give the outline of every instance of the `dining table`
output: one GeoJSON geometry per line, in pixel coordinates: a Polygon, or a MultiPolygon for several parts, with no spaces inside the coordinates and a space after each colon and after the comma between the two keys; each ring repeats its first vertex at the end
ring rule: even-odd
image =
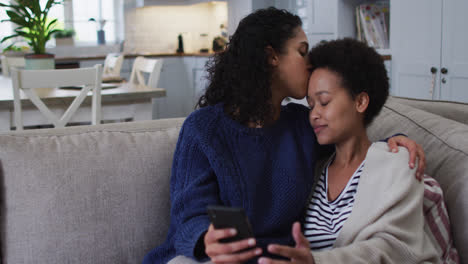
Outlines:
{"type": "MultiPolygon", "coordinates": [[[[154,99],[166,96],[166,90],[162,88],[155,88],[143,85],[134,84],[126,82],[120,83],[103,83],[101,89],[101,103],[102,119],[101,123],[109,123],[129,121],[148,120],[152,119],[153,115],[153,105],[154,99]]],[[[61,116],[79,93],[80,87],[64,87],[62,88],[44,88],[36,89],[36,92],[41,99],[57,116],[61,116]]],[[[14,120],[14,102],[12,81],[10,77],[0,75],[0,131],[7,131],[15,129],[14,120]]],[[[52,125],[47,120],[25,95],[21,92],[21,101],[23,117],[23,123],[25,128],[32,128],[49,127],[52,125]]],[[[73,125],[86,124],[90,124],[91,118],[91,102],[92,92],[89,92],[86,99],[72,118],[69,124],[73,125]]]]}

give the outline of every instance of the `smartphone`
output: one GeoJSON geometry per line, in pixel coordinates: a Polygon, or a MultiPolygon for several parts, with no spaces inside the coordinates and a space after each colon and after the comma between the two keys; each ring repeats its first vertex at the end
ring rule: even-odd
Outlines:
{"type": "Polygon", "coordinates": [[[219,241],[223,243],[227,243],[253,237],[253,233],[252,228],[243,208],[230,207],[224,206],[207,206],[207,212],[213,225],[217,229],[230,228],[234,228],[237,230],[237,234],[233,237],[226,238],[219,241]]]}

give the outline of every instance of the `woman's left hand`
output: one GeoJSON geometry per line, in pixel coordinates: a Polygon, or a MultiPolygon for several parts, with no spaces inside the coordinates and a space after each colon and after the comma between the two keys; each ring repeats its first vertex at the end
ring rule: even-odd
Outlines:
{"type": "Polygon", "coordinates": [[[315,264],[310,248],[308,240],[304,236],[301,231],[300,225],[297,221],[293,224],[292,233],[293,237],[296,243],[295,247],[284,246],[275,244],[268,245],[268,251],[273,254],[285,257],[290,259],[289,261],[279,260],[275,260],[265,257],[261,257],[258,261],[259,264],[283,264],[290,263],[311,264],[315,264]]]}
{"type": "Polygon", "coordinates": [[[388,146],[392,152],[398,152],[398,146],[404,147],[408,149],[410,155],[409,166],[413,169],[415,165],[417,159],[419,160],[418,165],[416,172],[416,178],[420,181],[422,180],[426,166],[425,154],[421,146],[414,141],[407,137],[399,135],[389,138],[387,142],[388,146]]]}

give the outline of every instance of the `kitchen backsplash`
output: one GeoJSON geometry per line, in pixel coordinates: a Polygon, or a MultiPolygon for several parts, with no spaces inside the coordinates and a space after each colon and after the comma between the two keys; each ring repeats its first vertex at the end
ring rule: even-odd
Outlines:
{"type": "Polygon", "coordinates": [[[184,49],[185,53],[196,52],[203,48],[209,48],[211,52],[213,39],[221,33],[220,24],[226,25],[227,21],[227,6],[226,2],[208,2],[193,5],[161,6],[152,6],[130,10],[125,15],[125,38],[124,51],[128,53],[143,53],[147,52],[154,53],[172,53],[176,51],[178,47],[178,35],[182,33],[184,45],[184,49]]]}

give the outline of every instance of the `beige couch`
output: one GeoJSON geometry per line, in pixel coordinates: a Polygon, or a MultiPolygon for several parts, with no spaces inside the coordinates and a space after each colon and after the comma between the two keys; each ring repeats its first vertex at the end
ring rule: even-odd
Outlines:
{"type": "MultiPolygon", "coordinates": [[[[140,263],[145,254],[164,240],[169,221],[169,182],[172,157],[183,118],[165,120],[32,131],[0,134],[0,151],[1,251],[3,263],[140,263]]],[[[447,115],[453,105],[466,120],[468,113],[468,105],[439,103],[414,101],[392,98],[387,104],[377,121],[368,129],[373,139],[380,139],[397,132],[403,132],[424,146],[428,160],[427,173],[438,179],[444,190],[452,223],[455,242],[464,262],[468,263],[468,195],[468,125],[435,115],[447,115]],[[407,105],[431,110],[432,114],[407,105]]]]}

